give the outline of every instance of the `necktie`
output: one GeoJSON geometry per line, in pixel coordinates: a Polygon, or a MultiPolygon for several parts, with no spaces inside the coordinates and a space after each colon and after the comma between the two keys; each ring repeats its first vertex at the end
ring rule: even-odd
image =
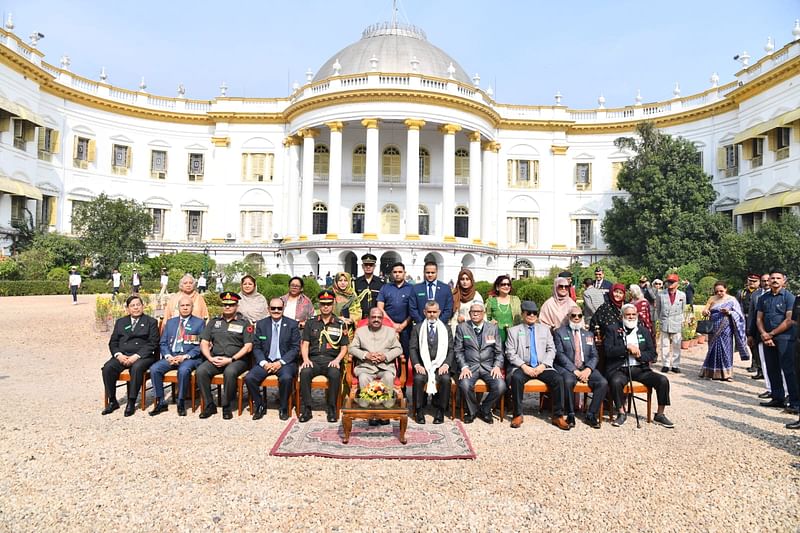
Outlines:
{"type": "Polygon", "coordinates": [[[131,325],[131,332],[133,332],[138,322],[138,318],[132,318],[131,325]]]}
{"type": "Polygon", "coordinates": [[[601,288],[602,281],[598,280],[596,282],[596,288],[601,288]]]}
{"type": "Polygon", "coordinates": [[[477,326],[473,326],[474,331],[477,345],[480,348],[482,344],[481,334],[482,328],[481,328],[477,326]]]}
{"type": "Polygon", "coordinates": [[[177,333],[174,344],[173,350],[173,354],[181,354],[184,352],[183,345],[183,340],[185,332],[186,319],[180,319],[177,333]]]}
{"type": "Polygon", "coordinates": [[[275,361],[280,358],[279,347],[279,330],[280,322],[273,322],[273,329],[270,347],[269,357],[270,361],[275,361]]]}
{"type": "Polygon", "coordinates": [[[535,328],[531,325],[529,328],[529,333],[530,355],[530,366],[535,367],[539,365],[538,359],[535,338],[535,328]]]}
{"type": "Polygon", "coordinates": [[[575,364],[577,368],[581,368],[583,366],[582,347],[581,340],[581,336],[579,331],[573,331],[573,339],[575,351],[575,364]]]}
{"type": "Polygon", "coordinates": [[[428,300],[434,300],[434,284],[429,282],[428,285],[428,300]]]}
{"type": "Polygon", "coordinates": [[[429,342],[434,343],[436,342],[436,329],[435,324],[429,324],[429,332],[428,334],[429,342]]]}

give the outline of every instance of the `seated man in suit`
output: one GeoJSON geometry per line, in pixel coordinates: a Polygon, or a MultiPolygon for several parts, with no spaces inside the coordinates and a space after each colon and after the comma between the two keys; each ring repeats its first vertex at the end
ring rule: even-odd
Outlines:
{"type": "Polygon", "coordinates": [[[622,308],[622,322],[608,325],[603,339],[606,359],[606,377],[608,381],[614,406],[618,413],[612,425],[619,427],[626,421],[627,415],[623,406],[623,390],[631,378],[655,389],[657,394],[658,410],[652,421],[668,428],[674,428],[673,424],[664,414],[665,406],[670,404],[669,392],[670,388],[669,380],[662,374],[652,371],[648,364],[656,359],[655,346],[648,330],[638,322],[638,312],[634,304],[624,304],[622,308]],[[630,366],[630,377],[627,371],[630,366]]]}
{"type": "Polygon", "coordinates": [[[256,324],[253,342],[254,364],[244,379],[253,402],[252,420],[259,420],[264,416],[266,408],[260,393],[260,385],[269,374],[277,374],[279,389],[279,418],[286,421],[289,417],[289,399],[298,370],[297,362],[300,346],[300,333],[297,321],[283,316],[284,304],[280,297],[270,299],[268,306],[270,316],[259,320],[256,324]]]}
{"type": "Polygon", "coordinates": [[[545,383],[549,389],[553,405],[552,423],[563,430],[569,430],[570,426],[564,414],[564,382],[562,377],[553,367],[555,356],[555,349],[552,335],[548,326],[538,323],[538,305],[533,301],[523,301],[521,305],[523,323],[509,328],[505,349],[509,367],[507,379],[509,383],[514,401],[514,415],[510,426],[517,429],[523,423],[522,404],[525,384],[532,379],[537,379],[545,383]]]}
{"type": "Polygon", "coordinates": [[[449,286],[437,280],[438,272],[438,266],[436,262],[429,261],[424,264],[424,273],[425,281],[414,286],[412,298],[409,303],[409,310],[411,317],[416,325],[425,321],[424,311],[424,307],[427,301],[434,300],[439,303],[440,309],[440,319],[446,324],[448,324],[453,314],[453,297],[452,292],[449,286]]]}
{"type": "MultiPolygon", "coordinates": [[[[389,390],[394,389],[395,373],[395,359],[402,354],[402,348],[397,334],[394,328],[383,324],[384,314],[383,310],[377,307],[369,308],[368,324],[357,328],[352,342],[349,347],[349,352],[353,357],[354,373],[358,379],[360,388],[366,387],[373,381],[380,379],[389,390]]],[[[383,424],[388,424],[390,420],[370,420],[370,425],[383,424]]],[[[403,389],[406,384],[402,384],[403,389]]]]}
{"type": "Polygon", "coordinates": [[[473,303],[469,310],[470,319],[457,325],[454,335],[454,353],[459,371],[459,387],[466,402],[468,411],[464,419],[464,423],[471,423],[476,416],[489,424],[493,423],[492,409],[496,400],[502,396],[507,390],[502,371],[504,360],[502,344],[497,325],[484,320],[485,309],[481,303],[473,303]],[[478,404],[474,386],[477,379],[482,379],[487,385],[489,391],[482,403],[478,404]]]}
{"type": "Polygon", "coordinates": [[[444,412],[448,406],[450,397],[451,377],[450,372],[454,359],[454,349],[451,329],[439,320],[440,313],[439,304],[435,301],[428,301],[424,308],[426,319],[423,323],[415,325],[411,334],[409,354],[414,370],[413,389],[415,408],[415,421],[420,424],[425,424],[424,408],[429,394],[434,394],[433,402],[435,409],[433,424],[441,424],[444,420],[444,412]]]}
{"type": "Polygon", "coordinates": [[[111,358],[102,367],[102,375],[108,404],[101,413],[106,416],[120,407],[116,399],[116,383],[123,370],[129,369],[130,377],[128,384],[127,405],[123,415],[127,417],[135,413],[136,402],[146,370],[155,362],[155,350],[159,341],[157,320],[143,313],[144,307],[142,299],[137,295],[130,295],[125,302],[129,315],[121,318],[116,321],[109,343],[111,358]]]}
{"type": "Polygon", "coordinates": [[[595,346],[593,333],[586,330],[581,309],[575,304],[568,314],[568,325],[558,328],[553,335],[556,353],[555,368],[561,375],[564,381],[568,423],[574,427],[575,421],[574,395],[572,392],[578,381],[588,384],[593,394],[585,419],[586,424],[596,429],[601,427],[597,415],[608,390],[608,383],[601,373],[596,368],[598,361],[598,354],[595,346]]]}
{"type": "Polygon", "coordinates": [[[164,395],[163,379],[165,374],[172,369],[176,369],[178,374],[178,387],[177,408],[179,416],[186,416],[186,410],[184,405],[185,395],[191,385],[191,373],[202,363],[203,359],[200,349],[200,335],[204,329],[205,323],[202,319],[192,315],[193,305],[192,297],[183,294],[179,302],[179,315],[168,320],[164,327],[160,343],[160,351],[161,359],[150,368],[152,384],[157,403],[149,414],[155,416],[168,410],[164,395]]]}

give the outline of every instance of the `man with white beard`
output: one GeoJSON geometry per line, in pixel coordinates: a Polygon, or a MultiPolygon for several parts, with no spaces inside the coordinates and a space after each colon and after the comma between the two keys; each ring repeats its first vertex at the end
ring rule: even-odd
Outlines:
{"type": "Polygon", "coordinates": [[[630,378],[656,390],[658,406],[653,422],[667,428],[673,428],[674,424],[664,414],[665,407],[670,404],[669,394],[670,386],[668,378],[664,375],[651,370],[648,364],[656,359],[656,352],[653,340],[648,330],[638,323],[638,312],[633,304],[626,304],[621,307],[622,321],[608,326],[604,333],[604,344],[606,359],[606,371],[605,376],[609,384],[614,407],[618,414],[612,425],[617,427],[623,425],[627,417],[623,404],[623,390],[630,378]]]}
{"type": "Polygon", "coordinates": [[[553,334],[556,353],[554,368],[563,376],[567,413],[567,422],[574,427],[575,419],[575,405],[573,390],[578,382],[587,383],[592,391],[592,400],[587,410],[585,421],[591,428],[600,429],[600,423],[598,417],[599,409],[606,396],[608,389],[608,382],[596,368],[599,359],[595,344],[593,332],[586,331],[582,310],[575,304],[569,311],[567,316],[568,324],[557,329],[553,334]]]}

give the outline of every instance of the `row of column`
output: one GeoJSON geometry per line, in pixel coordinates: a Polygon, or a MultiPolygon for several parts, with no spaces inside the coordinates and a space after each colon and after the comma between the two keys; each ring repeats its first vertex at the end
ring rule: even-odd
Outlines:
{"type": "MultiPolygon", "coordinates": [[[[500,147],[498,142],[487,142],[482,145],[480,132],[474,131],[469,134],[469,213],[468,237],[475,244],[489,241],[493,229],[491,208],[496,200],[496,155],[500,147]]],[[[289,178],[285,205],[291,205],[300,196],[300,214],[289,221],[288,231],[304,240],[312,233],[315,140],[320,131],[315,127],[298,131],[303,146],[302,161],[299,166],[299,141],[297,137],[288,137],[284,144],[289,150],[286,173],[289,178]]],[[[380,165],[379,118],[368,118],[361,121],[366,130],[365,191],[364,200],[365,214],[364,239],[376,239],[379,232],[379,194],[380,165]]],[[[411,118],[404,121],[407,128],[406,172],[406,240],[419,240],[419,157],[420,131],[426,124],[424,120],[411,118]]],[[[445,242],[455,242],[455,134],[463,128],[457,124],[444,124],[439,129],[443,136],[443,175],[442,192],[443,220],[442,237],[445,242]]],[[[325,124],[330,130],[328,193],[329,216],[327,238],[336,240],[340,231],[342,160],[342,122],[330,122],[325,124]]]]}

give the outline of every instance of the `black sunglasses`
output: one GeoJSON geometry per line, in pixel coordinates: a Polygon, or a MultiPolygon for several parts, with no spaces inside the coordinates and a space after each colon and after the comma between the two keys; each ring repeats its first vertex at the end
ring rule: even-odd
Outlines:
{"type": "Polygon", "coordinates": [[[285,309],[282,306],[278,307],[269,306],[271,307],[269,309],[272,311],[279,311],[285,309]]]}
{"type": "Polygon", "coordinates": [[[569,285],[558,285],[557,287],[560,289],[568,289],[569,287],[569,285]]]}
{"type": "Polygon", "coordinates": [[[537,315],[540,313],[537,311],[523,311],[524,314],[531,315],[537,315]]]}
{"type": "Polygon", "coordinates": [[[572,314],[571,312],[570,317],[571,318],[583,318],[583,314],[572,314]]]}

